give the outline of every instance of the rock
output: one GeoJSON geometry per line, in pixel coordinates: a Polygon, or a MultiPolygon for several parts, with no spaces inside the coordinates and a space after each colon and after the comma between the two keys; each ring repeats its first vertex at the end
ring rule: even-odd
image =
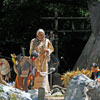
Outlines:
{"type": "Polygon", "coordinates": [[[100,90],[100,84],[96,81],[92,80],[85,75],[84,74],[80,74],[72,78],[72,80],[70,81],[66,90],[65,96],[65,100],[99,100],[100,98],[100,94],[99,96],[100,90]]]}
{"type": "Polygon", "coordinates": [[[14,88],[10,86],[11,87],[0,84],[0,100],[10,100],[10,99],[15,100],[38,100],[38,90],[29,90],[29,92],[22,91],[18,89],[14,88]],[[2,98],[3,99],[1,99],[1,98],[2,98]]]}

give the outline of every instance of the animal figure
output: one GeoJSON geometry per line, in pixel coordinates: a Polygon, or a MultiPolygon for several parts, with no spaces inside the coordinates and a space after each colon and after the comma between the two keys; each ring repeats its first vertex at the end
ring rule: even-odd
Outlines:
{"type": "Polygon", "coordinates": [[[31,58],[26,56],[22,56],[20,55],[16,56],[15,54],[11,54],[13,63],[14,63],[14,70],[17,75],[15,81],[15,88],[20,88],[18,89],[25,90],[27,92],[28,91],[28,87],[31,85],[32,87],[34,80],[36,71],[36,67],[33,62],[31,58]]]}
{"type": "Polygon", "coordinates": [[[11,77],[10,70],[10,64],[9,63],[6,59],[2,58],[0,60],[0,83],[5,84],[3,85],[7,85],[6,81],[10,82],[9,81],[10,77],[11,77]]]}
{"type": "Polygon", "coordinates": [[[15,54],[11,54],[13,63],[14,63],[14,70],[17,75],[15,81],[15,88],[20,88],[18,89],[25,90],[26,92],[28,91],[28,87],[33,87],[35,77],[40,76],[42,77],[46,75],[50,74],[56,70],[53,68],[57,68],[59,64],[59,63],[58,59],[54,56],[51,56],[52,61],[49,62],[50,67],[50,71],[49,72],[51,73],[45,73],[38,71],[35,65],[34,64],[35,59],[39,57],[39,55],[35,52],[37,51],[33,51],[32,55],[29,57],[25,56],[21,56],[21,54],[17,56],[15,54]]]}

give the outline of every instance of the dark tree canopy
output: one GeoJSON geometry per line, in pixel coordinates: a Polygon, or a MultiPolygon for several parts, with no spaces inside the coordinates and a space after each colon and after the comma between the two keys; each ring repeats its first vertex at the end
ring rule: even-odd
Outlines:
{"type": "MultiPolygon", "coordinates": [[[[58,15],[58,16],[63,17],[87,17],[89,16],[88,11],[87,1],[86,0],[80,1],[82,0],[0,0],[0,48],[1,46],[0,51],[1,52],[3,56],[10,57],[10,54],[13,53],[19,54],[21,51],[21,46],[25,47],[26,49],[26,55],[29,55],[29,45],[32,38],[35,37],[35,34],[38,28],[42,28],[45,30],[54,30],[54,21],[52,20],[43,20],[42,17],[53,17],[54,15],[55,8],[57,9],[58,15]]],[[[59,66],[61,72],[65,72],[70,69],[71,70],[79,56],[88,39],[90,35],[90,32],[61,32],[59,33],[58,34],[58,48],[59,58],[61,61],[60,68],[59,66]]],[[[58,29],[59,30],[65,30],[63,29],[69,30],[71,29],[70,24],[71,21],[69,20],[59,20],[58,29]]],[[[78,26],[81,26],[81,21],[75,20],[75,28],[81,28],[78,26]]],[[[85,27],[86,29],[90,28],[90,21],[89,19],[86,23],[84,20],[86,26],[85,27]]],[[[53,42],[54,46],[55,44],[55,39],[53,42]]],[[[51,33],[45,33],[49,35],[51,33]]]]}

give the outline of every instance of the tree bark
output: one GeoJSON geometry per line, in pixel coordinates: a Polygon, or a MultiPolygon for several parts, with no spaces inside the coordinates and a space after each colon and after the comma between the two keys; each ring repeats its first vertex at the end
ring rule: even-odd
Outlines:
{"type": "Polygon", "coordinates": [[[95,43],[95,38],[93,34],[91,34],[91,35],[83,50],[75,65],[74,68],[74,69],[81,68],[79,69],[86,68],[89,66],[89,56],[91,55],[92,49],[95,43]]]}
{"type": "Polygon", "coordinates": [[[94,62],[98,64],[98,68],[100,64],[100,2],[96,1],[94,2],[90,2],[88,3],[89,7],[89,10],[91,22],[92,33],[93,32],[90,37],[83,50],[73,69],[77,70],[75,69],[80,68],[78,69],[86,68],[90,68],[90,64],[94,63],[94,62]]]}

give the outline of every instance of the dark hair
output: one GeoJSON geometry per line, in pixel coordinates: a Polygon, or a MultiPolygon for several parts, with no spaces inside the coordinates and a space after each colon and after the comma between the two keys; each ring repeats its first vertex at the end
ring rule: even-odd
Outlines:
{"type": "Polygon", "coordinates": [[[33,50],[31,55],[31,59],[33,57],[37,58],[39,55],[36,50],[33,50]]]}
{"type": "Polygon", "coordinates": [[[93,63],[92,62],[91,67],[95,67],[95,69],[98,65],[95,63],[93,63]]]}

